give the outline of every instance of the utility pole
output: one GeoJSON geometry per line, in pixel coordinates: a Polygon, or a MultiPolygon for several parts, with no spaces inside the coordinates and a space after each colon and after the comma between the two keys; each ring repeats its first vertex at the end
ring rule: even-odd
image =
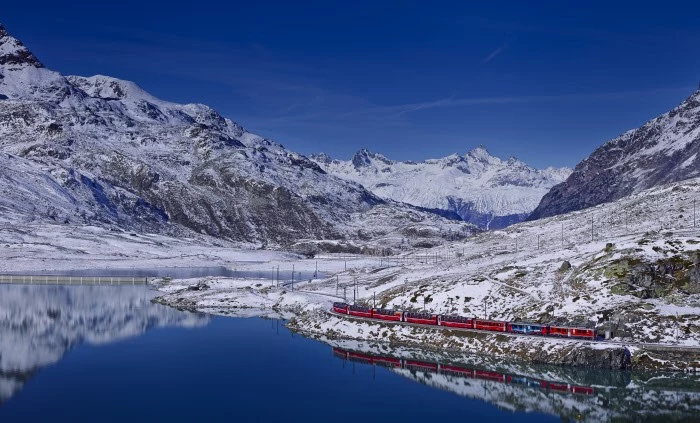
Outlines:
{"type": "Polygon", "coordinates": [[[376,308],[376,295],[373,291],[373,307],[376,308]]]}
{"type": "Polygon", "coordinates": [[[339,277],[337,274],[336,276],[336,297],[338,294],[339,281],[339,277]]]}
{"type": "Polygon", "coordinates": [[[537,238],[537,248],[539,251],[540,247],[540,236],[538,233],[537,238]]]}
{"type": "Polygon", "coordinates": [[[348,287],[344,286],[343,288],[344,292],[344,302],[347,303],[346,288],[348,287]]]}
{"type": "Polygon", "coordinates": [[[292,276],[291,287],[293,291],[294,287],[293,285],[294,283],[295,268],[293,264],[292,276]]]}
{"type": "Polygon", "coordinates": [[[592,213],[591,215],[591,241],[595,240],[594,239],[594,217],[592,213]]]}
{"type": "Polygon", "coordinates": [[[563,248],[564,242],[564,225],[562,222],[561,227],[561,244],[563,248]]]}
{"type": "Polygon", "coordinates": [[[354,285],[355,297],[359,294],[358,292],[357,281],[357,277],[355,277],[354,280],[354,285]]]}
{"type": "Polygon", "coordinates": [[[276,275],[277,283],[277,287],[279,287],[279,264],[277,267],[276,275]]]}
{"type": "Polygon", "coordinates": [[[272,269],[271,278],[271,286],[274,286],[274,271],[275,269],[273,265],[272,269]]]}

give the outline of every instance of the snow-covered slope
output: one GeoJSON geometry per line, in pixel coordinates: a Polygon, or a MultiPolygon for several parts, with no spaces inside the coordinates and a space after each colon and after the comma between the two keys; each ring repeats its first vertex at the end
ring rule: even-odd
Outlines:
{"type": "Polygon", "coordinates": [[[566,168],[549,168],[542,170],[534,169],[514,157],[504,161],[491,155],[481,146],[463,155],[454,154],[443,158],[416,162],[394,161],[365,149],[358,151],[350,161],[335,160],[324,154],[310,156],[325,172],[359,183],[380,197],[431,209],[455,211],[465,220],[485,228],[500,228],[523,220],[536,206],[542,197],[550,188],[566,179],[571,171],[566,168]]]}
{"type": "Polygon", "coordinates": [[[565,182],[556,186],[545,196],[529,218],[535,219],[582,209],[603,203],[610,202],[655,186],[700,176],[700,89],[674,109],[648,122],[639,128],[627,132],[603,145],[575,167],[574,171],[565,182]]]}
{"type": "MultiPolygon", "coordinates": [[[[44,67],[25,46],[0,26],[0,185],[4,218],[11,215],[13,220],[96,224],[177,235],[200,233],[233,240],[262,244],[287,245],[299,239],[340,239],[351,237],[352,225],[357,216],[380,205],[399,210],[405,207],[379,199],[359,185],[329,175],[306,157],[287,150],[281,145],[248,132],[239,125],[202,104],[177,104],[157,99],[131,82],[105,76],[63,76],[44,67]]],[[[424,213],[426,219],[436,221],[441,219],[424,213]]]]}

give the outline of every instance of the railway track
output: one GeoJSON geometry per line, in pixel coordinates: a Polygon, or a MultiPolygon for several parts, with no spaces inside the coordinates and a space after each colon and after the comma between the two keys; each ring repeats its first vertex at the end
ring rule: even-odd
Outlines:
{"type": "Polygon", "coordinates": [[[325,310],[327,314],[337,317],[361,321],[398,326],[406,326],[436,330],[465,332],[470,333],[500,335],[517,338],[525,338],[530,339],[542,338],[548,340],[603,345],[646,348],[658,351],[686,351],[700,354],[700,346],[691,346],[667,344],[626,342],[622,341],[600,340],[590,340],[575,338],[520,334],[508,332],[500,332],[462,328],[426,325],[406,322],[399,322],[347,315],[335,312],[330,310],[325,310]]]}

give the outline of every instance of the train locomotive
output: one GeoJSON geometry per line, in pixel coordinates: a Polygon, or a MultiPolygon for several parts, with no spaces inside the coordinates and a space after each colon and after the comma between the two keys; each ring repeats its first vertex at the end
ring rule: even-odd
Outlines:
{"type": "Polygon", "coordinates": [[[435,326],[509,333],[538,336],[562,337],[592,340],[596,340],[596,330],[591,328],[572,327],[566,326],[503,321],[473,318],[450,315],[440,315],[422,312],[400,311],[354,305],[338,302],[334,302],[331,310],[335,313],[357,317],[422,325],[435,326]]]}

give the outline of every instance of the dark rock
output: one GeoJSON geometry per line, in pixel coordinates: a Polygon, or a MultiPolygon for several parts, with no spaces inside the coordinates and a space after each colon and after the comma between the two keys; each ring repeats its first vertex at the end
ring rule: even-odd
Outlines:
{"type": "Polygon", "coordinates": [[[559,269],[560,272],[566,272],[570,270],[571,268],[572,267],[570,262],[568,261],[564,261],[561,265],[559,269]]]}
{"type": "Polygon", "coordinates": [[[539,205],[529,216],[527,220],[533,220],[583,209],[604,203],[608,203],[637,192],[657,186],[700,176],[700,137],[690,138],[687,143],[675,140],[684,140],[700,127],[700,89],[670,112],[650,121],[638,129],[626,133],[606,143],[597,149],[587,158],[576,166],[573,172],[566,181],[553,187],[542,199],[539,205]]]}

